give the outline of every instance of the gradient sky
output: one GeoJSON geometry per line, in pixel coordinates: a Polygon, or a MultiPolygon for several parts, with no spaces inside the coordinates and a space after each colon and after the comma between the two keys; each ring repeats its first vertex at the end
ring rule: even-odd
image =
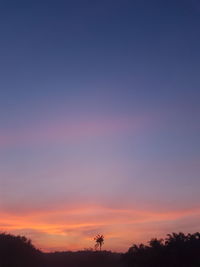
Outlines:
{"type": "Polygon", "coordinates": [[[35,245],[46,251],[89,248],[94,246],[93,236],[99,233],[105,235],[105,249],[124,252],[133,243],[148,241],[152,237],[161,237],[173,231],[195,232],[200,230],[200,176],[200,49],[200,2],[196,0],[20,0],[1,0],[0,5],[0,230],[29,236],[35,245]]]}

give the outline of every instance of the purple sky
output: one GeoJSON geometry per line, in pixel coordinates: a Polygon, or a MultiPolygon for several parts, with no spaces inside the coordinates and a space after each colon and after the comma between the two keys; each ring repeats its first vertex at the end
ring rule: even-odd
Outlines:
{"type": "Polygon", "coordinates": [[[161,236],[173,231],[193,232],[199,230],[200,216],[199,174],[200,170],[200,123],[199,119],[200,109],[200,52],[200,5],[198,0],[169,1],[127,0],[105,1],[73,0],[43,0],[17,1],[13,0],[0,2],[0,28],[1,32],[0,63],[0,193],[1,230],[28,235],[40,247],[45,250],[64,249],[80,249],[93,246],[92,237],[100,232],[106,236],[106,249],[125,250],[134,242],[146,241],[153,236],[161,236]]]}

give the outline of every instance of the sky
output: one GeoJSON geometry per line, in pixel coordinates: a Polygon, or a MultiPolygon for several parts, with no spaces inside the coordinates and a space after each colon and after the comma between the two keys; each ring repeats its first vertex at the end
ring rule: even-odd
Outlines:
{"type": "Polygon", "coordinates": [[[163,237],[168,233],[182,231],[186,233],[199,231],[200,217],[200,139],[200,51],[200,2],[196,0],[85,0],[1,0],[0,5],[0,230],[15,234],[26,235],[39,248],[45,251],[66,250],[76,250],[94,247],[94,236],[102,233],[105,237],[104,249],[116,251],[125,251],[134,243],[145,242],[154,237],[163,237]]]}

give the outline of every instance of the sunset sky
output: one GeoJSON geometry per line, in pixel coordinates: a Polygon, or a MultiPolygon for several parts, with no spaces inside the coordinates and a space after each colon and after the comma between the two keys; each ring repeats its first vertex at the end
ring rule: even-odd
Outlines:
{"type": "Polygon", "coordinates": [[[0,3],[0,231],[25,235],[30,238],[37,247],[45,251],[66,250],[74,250],[94,247],[93,237],[97,234],[103,234],[105,238],[104,249],[116,251],[126,251],[133,243],[146,242],[152,237],[163,237],[168,233],[177,231],[190,232],[200,231],[200,34],[200,2],[195,0],[3,0],[0,3]]]}

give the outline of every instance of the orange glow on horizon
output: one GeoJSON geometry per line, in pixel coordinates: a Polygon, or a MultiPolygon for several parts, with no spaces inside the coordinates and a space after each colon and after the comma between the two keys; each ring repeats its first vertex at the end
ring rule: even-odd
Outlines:
{"type": "Polygon", "coordinates": [[[45,251],[60,250],[75,250],[93,246],[93,236],[97,233],[103,233],[106,238],[105,248],[108,249],[120,251],[126,250],[134,242],[146,242],[149,231],[149,238],[153,237],[152,234],[160,234],[159,224],[170,224],[176,221],[180,221],[191,216],[200,216],[200,209],[165,212],[125,209],[116,209],[101,207],[79,207],[81,208],[55,210],[37,211],[33,211],[32,213],[16,214],[1,212],[1,220],[0,222],[2,231],[18,234],[25,235],[30,238],[36,246],[45,251]],[[114,244],[120,239],[120,244],[114,244]],[[156,224],[157,230],[154,229],[156,224]]]}

